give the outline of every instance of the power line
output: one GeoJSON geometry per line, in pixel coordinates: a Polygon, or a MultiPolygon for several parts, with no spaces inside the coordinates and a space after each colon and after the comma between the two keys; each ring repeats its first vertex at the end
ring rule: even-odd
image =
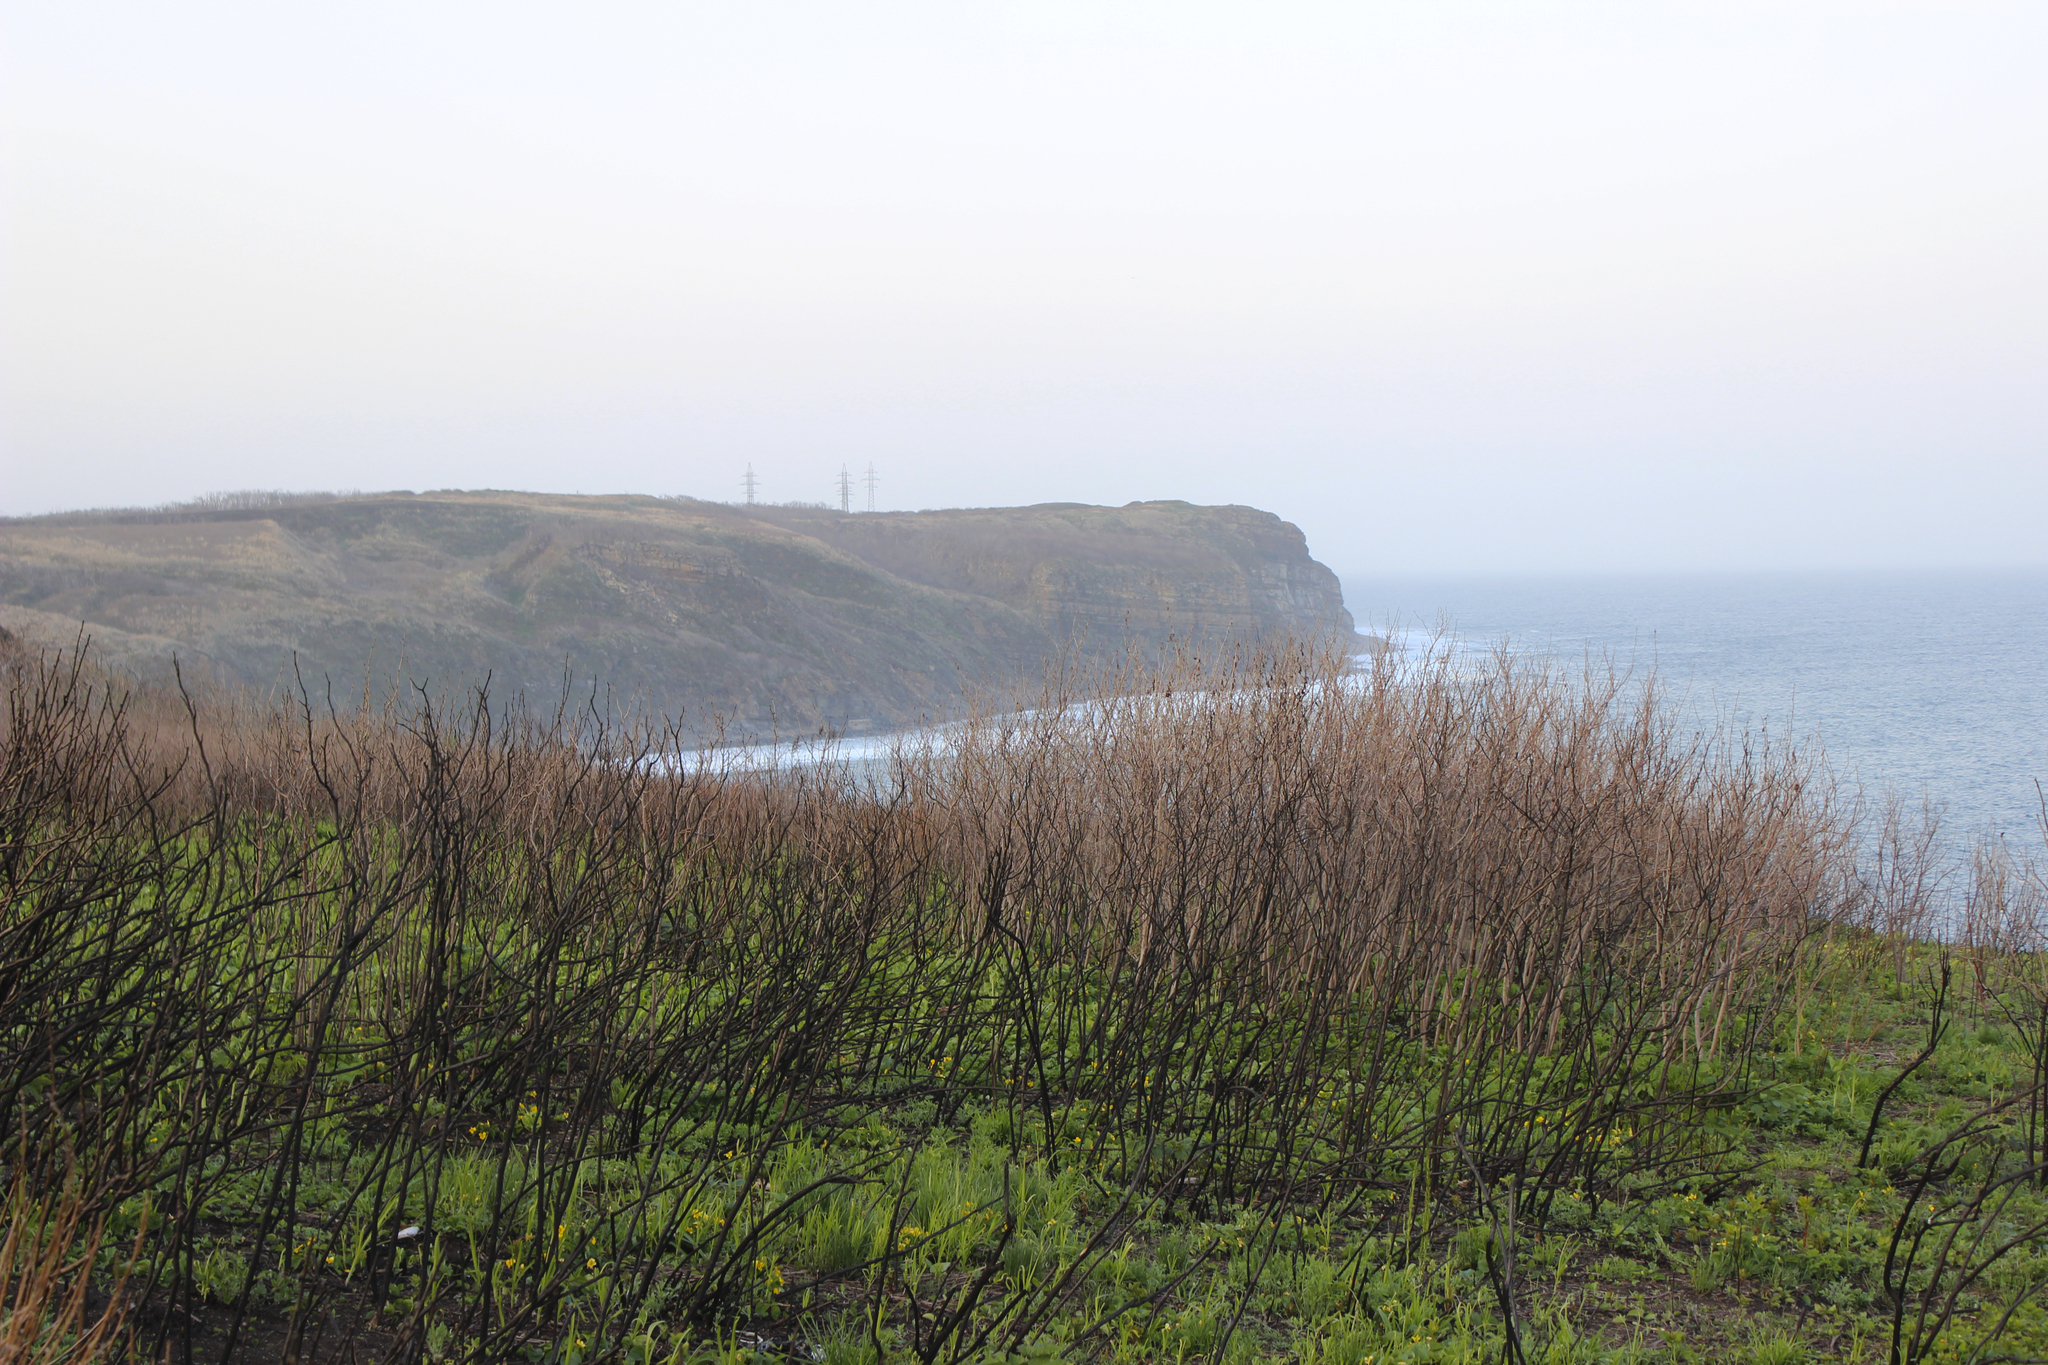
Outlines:
{"type": "Polygon", "coordinates": [[[876,511],[876,503],[875,492],[878,480],[873,463],[871,461],[862,480],[866,488],[866,511],[872,513],[876,511]]]}
{"type": "Polygon", "coordinates": [[[756,492],[758,484],[758,479],[749,462],[741,482],[745,492],[745,504],[750,505],[756,504],[756,492]]]}

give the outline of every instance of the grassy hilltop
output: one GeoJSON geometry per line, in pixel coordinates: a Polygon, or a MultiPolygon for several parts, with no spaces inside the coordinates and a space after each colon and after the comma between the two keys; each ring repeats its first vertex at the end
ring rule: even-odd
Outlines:
{"type": "Polygon", "coordinates": [[[0,626],[67,643],[83,621],[107,657],[146,670],[179,652],[187,668],[258,686],[274,682],[294,657],[317,693],[330,678],[345,697],[404,675],[460,688],[490,673],[497,695],[560,696],[566,672],[579,690],[594,682],[700,727],[720,715],[739,733],[880,729],[956,709],[964,689],[1034,677],[1047,658],[1075,641],[1097,652],[1186,640],[1351,633],[1335,574],[1312,559],[1299,529],[1257,509],[1154,502],[1112,508],[1077,505],[850,515],[819,509],[733,506],[680,499],[446,492],[321,498],[229,498],[184,508],[26,518],[0,523],[0,626]]]}

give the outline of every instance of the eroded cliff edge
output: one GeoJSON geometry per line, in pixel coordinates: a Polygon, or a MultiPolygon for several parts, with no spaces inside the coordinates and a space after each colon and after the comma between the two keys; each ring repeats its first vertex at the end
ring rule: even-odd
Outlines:
{"type": "Polygon", "coordinates": [[[1183,640],[1341,635],[1354,630],[1335,574],[1313,559],[1298,528],[1256,508],[1151,501],[1113,508],[1075,504],[850,515],[815,508],[743,507],[678,499],[444,492],[382,495],[264,508],[77,514],[0,522],[0,625],[67,643],[82,621],[114,661],[145,670],[175,653],[225,679],[267,687],[295,665],[299,676],[348,697],[403,677],[463,688],[490,674],[494,692],[548,698],[593,685],[705,726],[719,716],[736,736],[885,728],[955,711],[965,691],[1035,676],[1050,653],[1074,643],[1091,654],[1183,640]]]}

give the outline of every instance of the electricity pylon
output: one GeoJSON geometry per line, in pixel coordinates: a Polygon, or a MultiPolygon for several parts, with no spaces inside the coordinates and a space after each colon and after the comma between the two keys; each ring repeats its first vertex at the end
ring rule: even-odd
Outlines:
{"type": "Polygon", "coordinates": [[[846,465],[842,464],[842,468],[838,477],[838,487],[841,513],[849,513],[851,509],[851,479],[846,465]]]}
{"type": "Polygon", "coordinates": [[[742,482],[745,493],[745,504],[750,505],[756,504],[757,477],[749,461],[742,482]]]}
{"type": "Polygon", "coordinates": [[[866,512],[871,513],[876,512],[876,505],[875,492],[878,480],[873,464],[870,461],[866,472],[861,481],[866,486],[866,512]]]}

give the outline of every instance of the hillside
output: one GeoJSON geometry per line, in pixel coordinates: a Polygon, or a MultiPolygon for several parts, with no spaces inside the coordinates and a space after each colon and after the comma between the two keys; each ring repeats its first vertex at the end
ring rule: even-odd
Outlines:
{"type": "Polygon", "coordinates": [[[267,686],[295,665],[312,688],[347,695],[403,677],[458,687],[490,675],[494,692],[551,698],[595,683],[703,726],[720,716],[738,734],[883,729],[956,708],[966,688],[1028,677],[1068,641],[1094,652],[1180,640],[1352,632],[1336,576],[1310,556],[1301,531],[1266,511],[1165,502],[864,514],[628,496],[592,497],[496,492],[385,494],[261,506],[70,514],[0,521],[0,627],[68,643],[82,624],[113,662],[144,672],[172,658],[223,680],[267,686]]]}

